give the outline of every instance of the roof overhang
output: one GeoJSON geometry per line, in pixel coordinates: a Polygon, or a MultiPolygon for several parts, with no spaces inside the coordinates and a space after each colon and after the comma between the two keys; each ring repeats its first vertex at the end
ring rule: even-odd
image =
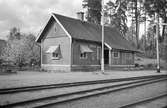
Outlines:
{"type": "Polygon", "coordinates": [[[35,41],[40,43],[41,41],[41,39],[40,39],[43,32],[45,28],[48,24],[51,19],[52,18],[56,19],[55,20],[61,27],[70,39],[70,41],[72,41],[72,37],[68,32],[63,26],[53,13],[52,12],[47,22],[42,29],[38,35],[35,41]]]}
{"type": "Polygon", "coordinates": [[[47,21],[47,22],[40,31],[38,35],[37,36],[36,40],[34,41],[39,42],[41,42],[39,40],[42,33],[49,22],[51,20],[52,16],[51,14],[49,18],[47,21]]]}
{"type": "Polygon", "coordinates": [[[112,50],[112,47],[106,43],[104,43],[106,47],[107,46],[109,49],[110,50],[112,50]]]}

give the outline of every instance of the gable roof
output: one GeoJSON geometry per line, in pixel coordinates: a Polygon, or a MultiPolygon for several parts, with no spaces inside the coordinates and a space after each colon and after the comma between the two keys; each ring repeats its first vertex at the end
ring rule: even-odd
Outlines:
{"type": "MultiPolygon", "coordinates": [[[[82,21],[78,19],[71,18],[64,16],[53,13],[52,16],[58,20],[65,29],[70,35],[72,38],[77,39],[93,41],[97,42],[101,42],[101,25],[99,25],[82,21]]],[[[104,26],[104,42],[112,48],[117,49],[133,51],[137,51],[123,36],[122,37],[120,33],[117,29],[104,26]]],[[[37,40],[37,42],[41,42],[40,41],[43,36],[41,34],[37,40]]]]}

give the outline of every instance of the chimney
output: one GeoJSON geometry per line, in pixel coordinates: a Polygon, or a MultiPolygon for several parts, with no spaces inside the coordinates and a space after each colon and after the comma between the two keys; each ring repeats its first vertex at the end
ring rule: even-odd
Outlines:
{"type": "Polygon", "coordinates": [[[84,12],[77,12],[77,18],[82,21],[84,21],[84,12]]]}

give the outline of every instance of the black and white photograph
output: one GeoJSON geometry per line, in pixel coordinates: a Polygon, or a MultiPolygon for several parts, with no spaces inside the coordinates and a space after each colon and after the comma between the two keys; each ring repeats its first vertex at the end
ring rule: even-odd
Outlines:
{"type": "Polygon", "coordinates": [[[167,108],[167,0],[0,0],[0,108],[167,108]]]}

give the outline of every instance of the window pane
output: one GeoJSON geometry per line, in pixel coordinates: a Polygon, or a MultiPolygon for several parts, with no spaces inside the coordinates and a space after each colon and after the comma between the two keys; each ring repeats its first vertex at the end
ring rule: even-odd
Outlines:
{"type": "Polygon", "coordinates": [[[118,52],[114,52],[114,57],[118,57],[118,52]]]}
{"type": "Polygon", "coordinates": [[[119,58],[119,52],[113,52],[113,57],[115,58],[119,58]]]}

